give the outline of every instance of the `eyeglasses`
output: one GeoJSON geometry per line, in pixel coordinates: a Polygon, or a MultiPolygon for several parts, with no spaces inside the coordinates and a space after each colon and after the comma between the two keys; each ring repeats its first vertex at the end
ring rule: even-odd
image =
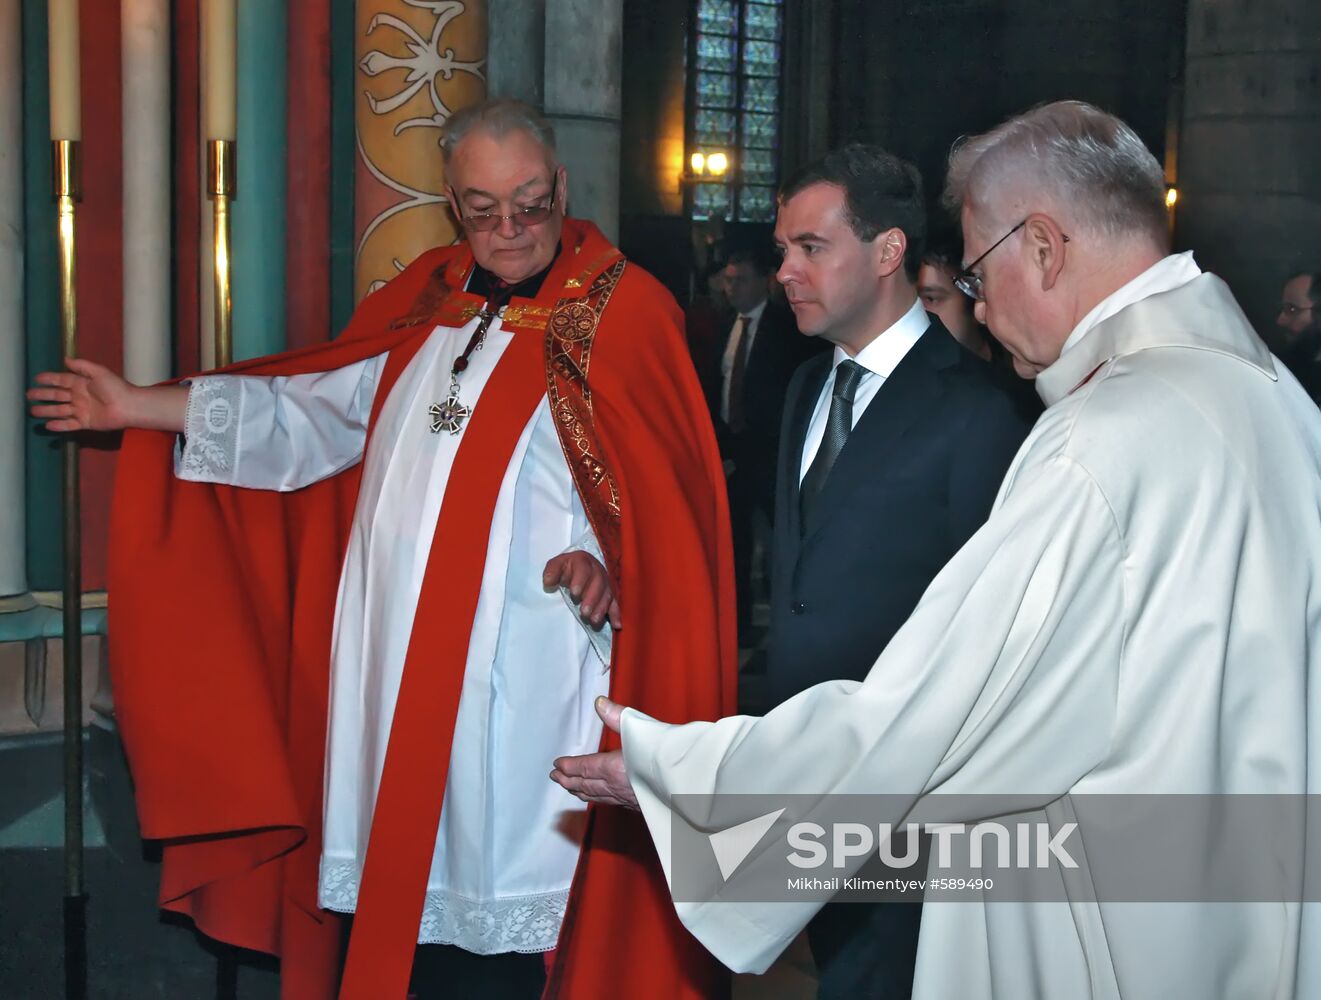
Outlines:
{"type": "Polygon", "coordinates": [[[1281,303],[1281,315],[1291,318],[1299,313],[1310,312],[1314,307],[1310,305],[1306,306],[1301,306],[1288,302],[1281,303]]]}
{"type": "Polygon", "coordinates": [[[955,277],[953,283],[959,290],[976,301],[982,301],[984,297],[983,281],[981,276],[973,273],[973,269],[995,249],[1026,224],[1025,220],[1016,225],[955,277]]]}
{"type": "MultiPolygon", "coordinates": [[[[1024,226],[1026,219],[1016,225],[975,260],[965,268],[953,280],[953,284],[962,292],[976,301],[984,301],[983,279],[981,275],[973,273],[973,269],[980,263],[996,248],[1024,226]]],[[[1062,234],[1063,242],[1067,243],[1070,239],[1068,235],[1062,234]]]]}
{"type": "Polygon", "coordinates": [[[459,210],[460,222],[469,230],[479,232],[487,232],[495,230],[507,219],[520,229],[532,227],[545,223],[553,214],[558,187],[559,172],[556,171],[550,192],[545,204],[520,208],[508,215],[488,212],[468,215],[459,210]]]}

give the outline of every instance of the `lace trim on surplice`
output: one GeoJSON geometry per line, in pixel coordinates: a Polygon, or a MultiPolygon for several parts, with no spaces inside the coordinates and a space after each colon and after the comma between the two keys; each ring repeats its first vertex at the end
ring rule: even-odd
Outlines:
{"type": "MultiPolygon", "coordinates": [[[[472,900],[449,891],[427,890],[418,939],[419,943],[453,945],[476,954],[492,954],[512,952],[531,953],[549,951],[556,947],[569,896],[568,888],[554,892],[489,900],[472,900]]],[[[359,871],[355,861],[340,861],[322,858],[319,905],[329,910],[352,913],[356,910],[359,887],[359,871]]]]}

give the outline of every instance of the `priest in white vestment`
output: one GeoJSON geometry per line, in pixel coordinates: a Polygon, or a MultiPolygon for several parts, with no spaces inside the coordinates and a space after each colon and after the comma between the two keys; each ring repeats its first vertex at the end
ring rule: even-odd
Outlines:
{"type": "MultiPolygon", "coordinates": [[[[673,886],[672,830],[712,833],[701,808],[672,801],[675,794],[893,795],[895,825],[938,795],[1012,795],[1048,816],[1068,796],[1112,794],[1308,795],[1321,787],[1321,416],[1293,377],[1267,351],[1218,277],[1201,272],[1190,254],[1169,255],[1161,167],[1124,123],[1086,104],[1060,101],[1011,120],[954,151],[947,198],[961,207],[968,261],[959,283],[1048,406],[1009,470],[988,522],[946,566],[864,681],[820,684],[764,717],[674,726],[606,701],[600,711],[624,739],[620,753],[556,761],[556,779],[585,798],[641,808],[673,886]]],[[[1321,927],[1300,886],[1258,902],[1116,902],[1097,884],[1060,902],[929,902],[923,910],[914,1000],[1309,998],[1321,996],[1321,927]]],[[[764,972],[822,902],[745,903],[715,899],[675,904],[686,927],[732,970],[764,972]]],[[[970,808],[950,821],[987,820],[970,808]]],[[[1135,837],[1134,856],[1152,850],[1135,837]]]]}

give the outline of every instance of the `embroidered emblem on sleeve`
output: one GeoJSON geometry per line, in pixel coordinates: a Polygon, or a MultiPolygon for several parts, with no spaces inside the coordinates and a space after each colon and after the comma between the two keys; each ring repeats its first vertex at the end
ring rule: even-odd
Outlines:
{"type": "Polygon", "coordinates": [[[216,482],[231,482],[237,457],[241,388],[238,379],[232,376],[217,375],[194,379],[190,388],[185,417],[185,441],[180,462],[180,473],[187,479],[216,482]]]}

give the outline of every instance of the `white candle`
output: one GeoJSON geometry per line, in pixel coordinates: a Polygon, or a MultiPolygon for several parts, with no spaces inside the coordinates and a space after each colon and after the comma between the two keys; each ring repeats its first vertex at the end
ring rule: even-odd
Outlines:
{"type": "Polygon", "coordinates": [[[52,140],[81,140],[79,34],[78,0],[48,0],[49,46],[50,119],[52,140]]]}
{"type": "Polygon", "coordinates": [[[122,0],[121,9],[122,118],[123,323],[124,374],[131,382],[151,384],[169,378],[171,353],[170,292],[170,221],[171,217],[170,152],[170,0],[122,0]]]}
{"type": "Polygon", "coordinates": [[[236,9],[235,0],[202,0],[203,135],[206,140],[234,140],[236,136],[236,9]]]}

